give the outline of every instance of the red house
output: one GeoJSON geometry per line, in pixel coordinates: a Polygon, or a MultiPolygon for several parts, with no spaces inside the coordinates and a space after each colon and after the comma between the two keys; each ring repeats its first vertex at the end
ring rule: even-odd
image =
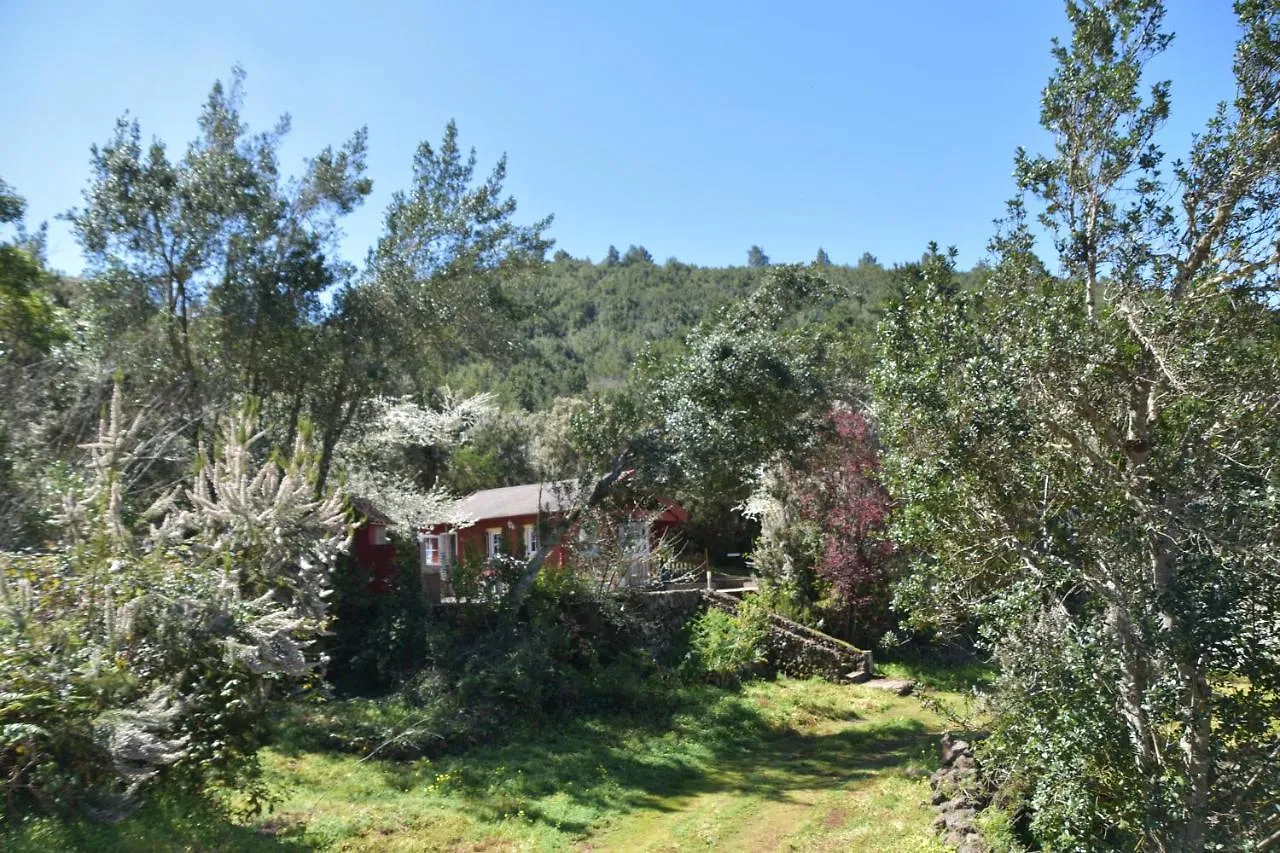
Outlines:
{"type": "Polygon", "coordinates": [[[353,498],[351,502],[353,508],[363,520],[356,528],[353,535],[352,552],[356,565],[368,572],[370,590],[379,593],[389,591],[393,584],[395,546],[389,541],[387,532],[392,520],[380,512],[367,499],[353,498]]]}
{"type": "MultiPolygon", "coordinates": [[[[428,593],[447,582],[449,568],[461,559],[482,560],[502,555],[526,558],[538,551],[540,534],[549,524],[574,507],[578,486],[570,481],[550,483],[537,483],[478,491],[464,498],[457,505],[456,514],[464,523],[435,525],[420,532],[421,562],[428,593]]],[[[647,556],[654,544],[671,529],[685,522],[688,516],[684,509],[672,502],[666,502],[665,508],[655,517],[650,514],[636,512],[618,522],[619,541],[632,544],[636,552],[647,556]]],[[[546,566],[564,567],[567,549],[558,546],[547,555],[546,566]]]]}

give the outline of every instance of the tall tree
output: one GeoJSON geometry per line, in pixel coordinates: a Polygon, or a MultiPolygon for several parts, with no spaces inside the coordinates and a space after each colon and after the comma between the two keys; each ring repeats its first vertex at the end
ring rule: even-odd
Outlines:
{"type": "Polygon", "coordinates": [[[199,135],[176,161],[159,139],[143,145],[139,123],[121,118],[110,142],[91,149],[92,178],[84,193],[85,206],[68,214],[90,266],[88,291],[97,309],[100,351],[107,365],[124,369],[130,382],[145,385],[151,394],[177,397],[183,417],[199,425],[213,408],[244,388],[265,394],[276,381],[306,376],[305,372],[280,370],[281,363],[300,362],[301,336],[320,311],[320,293],[350,274],[349,268],[334,260],[338,218],[354,209],[372,188],[364,176],[365,132],[357,131],[341,149],[327,148],[309,162],[299,180],[282,179],[277,152],[290,123],[285,115],[271,131],[252,135],[241,119],[244,72],[237,67],[228,86],[216,82],[198,120],[199,135]]]}
{"type": "Polygon", "coordinates": [[[984,754],[997,779],[1028,798],[1034,835],[1053,848],[1270,849],[1280,842],[1280,739],[1280,592],[1276,584],[1276,518],[1280,516],[1280,310],[1280,8],[1252,0],[1235,3],[1242,33],[1235,57],[1236,92],[1195,139],[1189,158],[1165,172],[1155,135],[1169,112],[1169,84],[1142,85],[1144,69],[1169,44],[1158,0],[1067,2],[1073,37],[1053,48],[1058,67],[1043,94],[1042,121],[1056,144],[1051,156],[1017,155],[1016,174],[1021,192],[993,245],[996,263],[974,290],[957,288],[950,260],[933,250],[882,331],[877,387],[892,490],[903,499],[899,533],[921,556],[900,598],[925,623],[949,614],[977,616],[1002,665],[995,733],[984,754]],[[1026,210],[1032,203],[1052,240],[1063,275],[1053,276],[1036,257],[1026,210]]]}
{"type": "Polygon", "coordinates": [[[831,266],[831,260],[824,248],[819,247],[813,263],[816,266],[823,267],[827,267],[831,266]]]}
{"type": "Polygon", "coordinates": [[[643,246],[631,245],[623,256],[622,263],[627,265],[634,264],[652,264],[654,259],[651,253],[643,246]]]}
{"type": "Polygon", "coordinates": [[[44,268],[42,231],[29,235],[24,226],[25,201],[0,179],[0,225],[12,225],[17,232],[12,239],[0,240],[0,398],[6,401],[0,412],[0,550],[31,545],[38,539],[49,513],[41,504],[42,482],[46,475],[45,456],[49,443],[43,429],[60,416],[55,403],[65,379],[61,371],[62,359],[51,357],[69,337],[63,313],[57,309],[49,292],[56,278],[44,268]]]}
{"type": "Polygon", "coordinates": [[[752,245],[749,249],[747,255],[747,267],[760,268],[768,266],[770,262],[769,258],[758,245],[752,245]]]}
{"type": "Polygon", "coordinates": [[[335,448],[364,403],[379,393],[427,395],[462,351],[495,358],[509,358],[515,349],[514,324],[520,305],[516,288],[533,272],[542,268],[552,241],[544,235],[551,223],[550,215],[526,225],[516,222],[517,201],[503,192],[507,159],[503,155],[486,178],[477,181],[475,149],[464,154],[458,142],[457,125],[450,121],[438,149],[423,141],[414,156],[412,189],[394,194],[386,212],[384,229],[363,278],[340,292],[323,332],[327,345],[326,387],[313,400],[313,416],[321,432],[321,485],[327,477],[335,448]]]}
{"type": "MultiPolygon", "coordinates": [[[[575,524],[582,513],[606,500],[624,479],[640,490],[696,501],[726,500],[733,503],[747,497],[761,468],[794,457],[806,446],[830,406],[833,374],[827,337],[798,327],[794,320],[802,311],[831,300],[831,288],[824,280],[797,267],[779,267],[748,297],[722,310],[716,320],[703,325],[688,337],[688,351],[670,358],[650,349],[639,361],[628,386],[597,397],[573,416],[575,445],[587,467],[577,506],[562,523],[562,531],[575,524]]],[[[527,594],[556,538],[550,536],[512,592],[517,599],[527,594]]]]}

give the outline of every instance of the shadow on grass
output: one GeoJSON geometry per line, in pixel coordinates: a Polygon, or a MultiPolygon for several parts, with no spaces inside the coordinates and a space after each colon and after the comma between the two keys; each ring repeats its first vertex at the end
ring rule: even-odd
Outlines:
{"type": "MultiPolygon", "coordinates": [[[[772,720],[746,696],[715,690],[698,690],[675,712],[648,716],[637,714],[568,718],[548,726],[523,730],[504,745],[476,749],[430,763],[379,763],[389,785],[405,791],[432,784],[432,779],[447,778],[448,793],[462,801],[461,808],[480,820],[493,821],[517,815],[574,834],[586,834],[596,816],[644,810],[662,812],[678,811],[689,798],[711,793],[734,793],[786,803],[794,790],[844,787],[894,768],[906,768],[931,753],[936,735],[918,719],[885,719],[829,733],[802,732],[772,720]]],[[[825,720],[853,720],[856,713],[822,714],[825,720]]]]}
{"type": "Polygon", "coordinates": [[[49,851],[84,851],[90,853],[133,853],[137,851],[238,851],[249,853],[273,853],[311,850],[300,839],[300,831],[293,829],[277,834],[236,824],[223,812],[208,802],[191,797],[159,797],[131,816],[112,824],[94,823],[83,819],[67,821],[52,817],[33,816],[7,828],[0,824],[0,848],[8,853],[45,853],[49,851]]]}

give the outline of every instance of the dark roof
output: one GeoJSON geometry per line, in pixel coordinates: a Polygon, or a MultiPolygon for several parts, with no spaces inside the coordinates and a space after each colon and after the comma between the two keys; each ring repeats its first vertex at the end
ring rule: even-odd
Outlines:
{"type": "Polygon", "coordinates": [[[537,483],[478,491],[460,500],[455,508],[455,515],[474,523],[490,519],[536,514],[540,512],[559,512],[571,509],[579,488],[572,480],[559,482],[537,483]]]}

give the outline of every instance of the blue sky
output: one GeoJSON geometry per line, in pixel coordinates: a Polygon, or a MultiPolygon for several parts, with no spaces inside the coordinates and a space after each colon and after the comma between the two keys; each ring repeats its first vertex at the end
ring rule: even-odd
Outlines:
{"type": "MultiPolygon", "coordinates": [[[[978,261],[1010,189],[1014,147],[1044,147],[1038,124],[1038,95],[1051,69],[1049,38],[1066,30],[1057,0],[773,2],[534,3],[462,2],[225,2],[205,4],[2,0],[0,175],[29,200],[29,223],[47,220],[77,204],[88,176],[88,147],[109,137],[115,118],[127,111],[177,152],[194,136],[196,114],[211,84],[238,62],[248,72],[245,118],[259,131],[288,111],[294,122],[282,154],[286,168],[367,124],[374,195],[346,224],[345,253],[357,262],[376,239],[390,192],[408,185],[413,150],[421,139],[438,140],[448,119],[457,119],[463,144],[476,147],[484,171],[504,150],[509,156],[508,190],[518,198],[524,219],[554,212],[557,245],[575,255],[601,259],[608,245],[642,244],[656,257],[709,265],[744,263],[748,246],[759,243],[775,261],[808,261],[822,245],[836,262],[853,262],[866,250],[889,263],[917,258],[929,240],[959,247],[964,267],[978,261]]],[[[1179,153],[1218,100],[1231,95],[1230,59],[1236,32],[1229,2],[1170,0],[1169,26],[1178,36],[1154,72],[1174,80],[1174,118],[1166,131],[1171,153],[1179,153]]],[[[80,270],[80,254],[64,223],[51,222],[50,260],[64,272],[80,270]]]]}

